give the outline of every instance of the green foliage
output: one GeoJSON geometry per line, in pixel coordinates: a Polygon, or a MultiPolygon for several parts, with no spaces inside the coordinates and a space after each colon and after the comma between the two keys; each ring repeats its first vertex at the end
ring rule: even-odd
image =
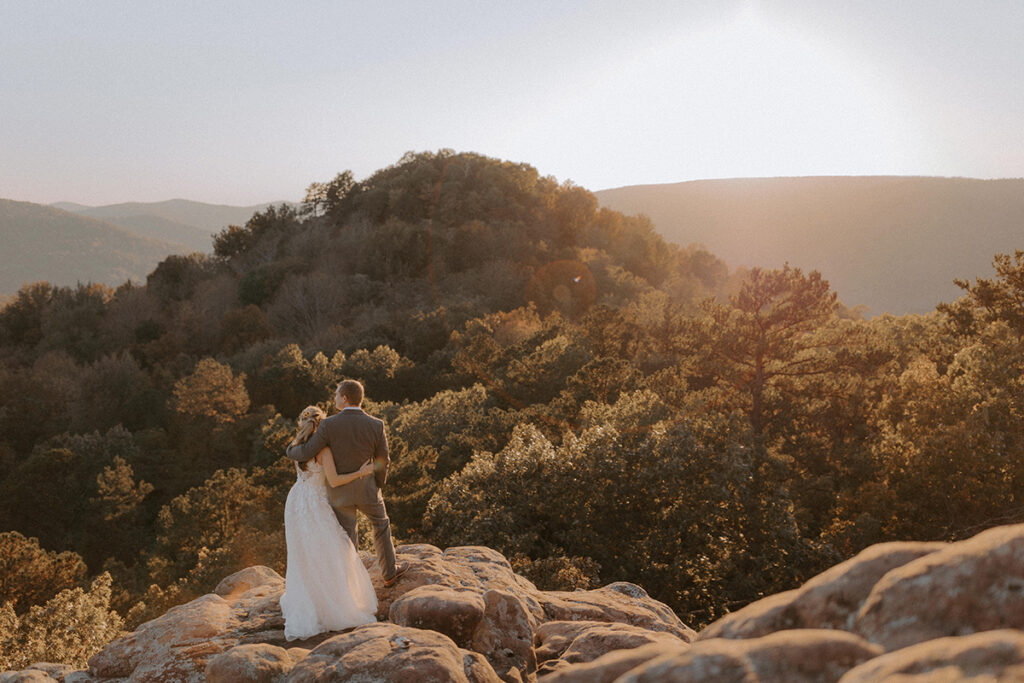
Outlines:
{"type": "Polygon", "coordinates": [[[79,285],[75,289],[57,288],[42,320],[43,341],[38,348],[42,350],[59,350],[67,353],[80,362],[92,361],[106,350],[102,327],[108,304],[113,293],[109,287],[97,284],[79,285]]]}
{"type": "Polygon", "coordinates": [[[193,373],[175,383],[173,392],[174,410],[181,415],[196,418],[210,418],[219,422],[230,422],[245,413],[250,404],[249,396],[244,384],[245,375],[236,376],[232,373],[231,368],[218,362],[211,358],[204,358],[197,364],[193,373]]]}
{"type": "MultiPolygon", "coordinates": [[[[160,585],[166,585],[196,569],[209,554],[219,548],[228,547],[241,554],[249,564],[258,564],[262,553],[273,553],[269,548],[241,543],[244,530],[281,529],[283,516],[283,500],[277,498],[273,490],[259,483],[257,474],[250,474],[242,469],[218,470],[203,484],[174,499],[160,510],[157,520],[154,551],[148,559],[148,569],[153,580],[160,585]]],[[[250,565],[242,564],[238,569],[250,565]]]]}
{"type": "Polygon", "coordinates": [[[440,482],[449,475],[460,470],[470,460],[475,450],[495,450],[506,442],[513,424],[509,414],[495,407],[495,402],[483,386],[477,384],[460,391],[440,391],[427,400],[402,406],[389,421],[389,437],[393,468],[388,480],[388,504],[394,513],[396,529],[403,535],[418,534],[427,504],[440,482]]]}
{"type": "MultiPolygon", "coordinates": [[[[426,532],[445,545],[486,543],[506,553],[537,559],[557,557],[584,557],[600,566],[600,580],[607,582],[628,577],[648,587],[656,597],[690,613],[715,616],[729,600],[752,600],[765,591],[785,588],[814,566],[814,550],[799,540],[785,499],[756,481],[751,444],[744,431],[726,423],[695,425],[659,423],[641,438],[623,439],[615,429],[607,426],[585,430],[580,436],[569,435],[556,447],[535,427],[519,425],[506,447],[497,453],[478,452],[462,471],[446,479],[428,505],[426,532]]],[[[623,411],[636,409],[624,400],[623,411]]]]}
{"type": "Polygon", "coordinates": [[[820,332],[837,307],[836,295],[816,271],[805,277],[800,270],[787,267],[773,272],[754,268],[736,296],[731,296],[727,305],[709,301],[704,305],[705,317],[696,321],[700,326],[694,333],[716,384],[723,390],[724,398],[746,412],[755,434],[762,435],[783,408],[777,402],[784,400],[790,385],[801,378],[836,372],[839,363],[834,350],[843,348],[842,340],[820,332]]]}
{"type": "Polygon", "coordinates": [[[171,255],[161,262],[147,278],[147,291],[161,304],[166,305],[171,302],[187,300],[195,294],[200,283],[213,275],[216,269],[214,264],[206,255],[195,253],[187,256],[171,255]]]}
{"type": "Polygon", "coordinates": [[[243,308],[230,310],[226,312],[221,320],[218,347],[228,354],[234,353],[268,338],[273,334],[273,330],[265,313],[256,305],[250,303],[243,308]]]}
{"type": "Polygon", "coordinates": [[[133,356],[122,352],[119,356],[105,356],[82,368],[77,380],[76,399],[70,408],[71,426],[72,431],[106,430],[120,424],[129,430],[137,430],[159,424],[164,410],[162,394],[154,387],[150,376],[133,356]]]}
{"type": "Polygon", "coordinates": [[[48,282],[37,282],[22,286],[13,300],[7,303],[0,312],[0,339],[5,345],[33,347],[43,338],[42,322],[44,313],[53,299],[54,289],[48,282]]]}
{"type": "Polygon", "coordinates": [[[244,226],[229,225],[214,236],[213,245],[215,259],[222,263],[234,263],[252,260],[264,261],[275,256],[278,240],[294,232],[299,226],[298,215],[295,209],[285,204],[268,206],[264,211],[255,213],[244,226]]]}
{"type": "Polygon", "coordinates": [[[284,571],[282,508],[295,468],[282,455],[300,409],[313,402],[331,411],[334,385],[345,376],[365,380],[368,411],[386,419],[393,463],[386,495],[397,538],[438,544],[483,543],[507,552],[516,569],[545,588],[572,590],[615,580],[637,581],[696,625],[767,593],[782,590],[873,542],[905,538],[955,539],[991,524],[1024,520],[1024,362],[1020,308],[1024,253],[996,256],[997,278],[966,283],[964,297],[931,315],[867,320],[840,305],[821,275],[792,268],[733,272],[702,247],[666,244],[646,219],[598,208],[592,193],[521,164],[444,150],[413,154],[357,182],[349,171],[310,186],[302,210],[273,206],[216,236],[213,254],[169,257],[138,287],[26,285],[0,308],[0,522],[8,552],[0,625],[25,642],[31,609],[101,570],[116,577],[108,599],[132,626],[212,589],[225,574],[259,562],[284,571]]]}
{"type": "Polygon", "coordinates": [[[305,359],[298,344],[289,344],[272,356],[265,359],[263,366],[251,375],[248,383],[253,401],[257,404],[271,404],[284,415],[295,417],[307,405],[331,399],[337,384],[343,377],[343,370],[346,360],[343,353],[337,351],[330,360],[323,353],[317,353],[310,359],[305,359]]]}
{"type": "Polygon", "coordinates": [[[352,353],[345,361],[342,367],[342,375],[364,382],[365,386],[373,387],[376,395],[383,399],[401,399],[400,391],[394,391],[400,387],[404,374],[413,367],[413,363],[388,346],[381,345],[371,350],[360,349],[352,353]]]}
{"type": "Polygon", "coordinates": [[[315,216],[326,215],[337,218],[339,213],[343,210],[345,201],[355,185],[354,177],[351,171],[345,171],[337,174],[331,181],[325,183],[315,182],[308,185],[302,205],[301,214],[308,216],[315,216]]]}
{"type": "Polygon", "coordinates": [[[0,485],[0,518],[2,525],[38,538],[45,547],[60,549],[74,548],[93,566],[97,566],[106,556],[96,554],[110,550],[110,544],[119,534],[112,534],[95,515],[89,501],[97,494],[97,478],[115,458],[120,457],[126,462],[133,460],[137,452],[133,436],[118,426],[104,434],[66,435],[55,437],[37,446],[30,456],[20,461],[0,485]]]}
{"type": "Polygon", "coordinates": [[[558,556],[534,560],[527,556],[521,554],[513,557],[509,560],[514,571],[531,581],[541,590],[560,591],[588,590],[599,586],[599,565],[589,558],[581,557],[570,558],[558,556]]]}
{"type": "Polygon", "coordinates": [[[276,263],[272,263],[255,267],[247,271],[238,283],[238,296],[241,303],[248,306],[253,305],[258,307],[265,305],[271,301],[290,270],[291,265],[276,263]]]}
{"type": "Polygon", "coordinates": [[[1005,254],[996,254],[992,263],[998,276],[994,279],[977,279],[973,286],[969,281],[958,279],[954,282],[967,293],[965,299],[953,304],[940,305],[939,310],[948,314],[952,323],[963,333],[977,332],[980,324],[1002,321],[1015,331],[1019,338],[1024,338],[1024,255],[1024,251],[1016,250],[1013,255],[1005,254]]]}
{"type": "Polygon", "coordinates": [[[73,587],[86,578],[86,567],[81,557],[73,552],[50,552],[40,547],[37,539],[26,537],[15,531],[0,533],[0,604],[9,604],[19,613],[27,611],[30,606],[43,603],[61,590],[73,587]]]}
{"type": "Polygon", "coordinates": [[[94,579],[88,591],[78,588],[64,590],[44,605],[32,607],[30,611],[19,618],[7,602],[0,609],[0,670],[18,670],[40,661],[66,664],[79,669],[87,668],[87,659],[122,634],[123,621],[117,613],[109,609],[112,578],[107,572],[94,579]]]}

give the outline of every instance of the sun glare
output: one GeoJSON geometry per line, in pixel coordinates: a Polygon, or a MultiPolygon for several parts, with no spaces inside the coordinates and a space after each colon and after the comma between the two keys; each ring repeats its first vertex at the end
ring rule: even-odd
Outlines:
{"type": "MultiPolygon", "coordinates": [[[[595,125],[594,135],[616,138],[618,146],[644,150],[648,162],[664,170],[669,154],[679,160],[671,174],[673,180],[722,177],[842,174],[851,167],[884,173],[914,166],[929,152],[900,93],[886,81],[884,71],[876,64],[860,63],[844,54],[841,48],[801,27],[785,24],[765,15],[755,4],[748,4],[728,21],[701,27],[679,27],[648,38],[643,46],[591,84],[590,109],[580,116],[595,125]],[[627,131],[619,126],[611,137],[604,126],[631,116],[638,124],[627,131]]],[[[640,182],[665,182],[649,176],[651,170],[637,169],[640,182]]]]}

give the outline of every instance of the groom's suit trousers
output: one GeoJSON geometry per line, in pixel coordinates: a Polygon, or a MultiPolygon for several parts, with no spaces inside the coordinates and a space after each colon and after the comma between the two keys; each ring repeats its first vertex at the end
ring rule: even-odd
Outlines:
{"type": "Polygon", "coordinates": [[[336,516],[358,551],[359,545],[359,535],[357,521],[357,511],[363,513],[368,519],[373,528],[374,538],[374,546],[380,570],[385,580],[394,575],[396,570],[396,560],[395,551],[390,531],[390,522],[383,500],[377,502],[333,507],[336,516]]]}

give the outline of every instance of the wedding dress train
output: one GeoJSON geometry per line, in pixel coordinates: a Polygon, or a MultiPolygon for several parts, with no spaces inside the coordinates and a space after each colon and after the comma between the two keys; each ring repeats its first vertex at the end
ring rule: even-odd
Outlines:
{"type": "Polygon", "coordinates": [[[325,631],[335,631],[376,621],[377,598],[368,573],[350,539],[338,522],[327,498],[326,482],[320,466],[311,460],[306,471],[297,468],[297,480],[289,492],[285,506],[285,530],[287,546],[286,588],[280,603],[285,622],[286,640],[303,639],[325,631]]]}

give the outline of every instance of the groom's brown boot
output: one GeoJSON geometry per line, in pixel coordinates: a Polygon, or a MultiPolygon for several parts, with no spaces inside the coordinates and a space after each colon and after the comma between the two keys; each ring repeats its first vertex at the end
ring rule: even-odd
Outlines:
{"type": "Polygon", "coordinates": [[[390,577],[384,579],[384,587],[392,587],[398,580],[398,579],[408,571],[409,567],[408,563],[403,562],[397,565],[395,573],[390,577]]]}

